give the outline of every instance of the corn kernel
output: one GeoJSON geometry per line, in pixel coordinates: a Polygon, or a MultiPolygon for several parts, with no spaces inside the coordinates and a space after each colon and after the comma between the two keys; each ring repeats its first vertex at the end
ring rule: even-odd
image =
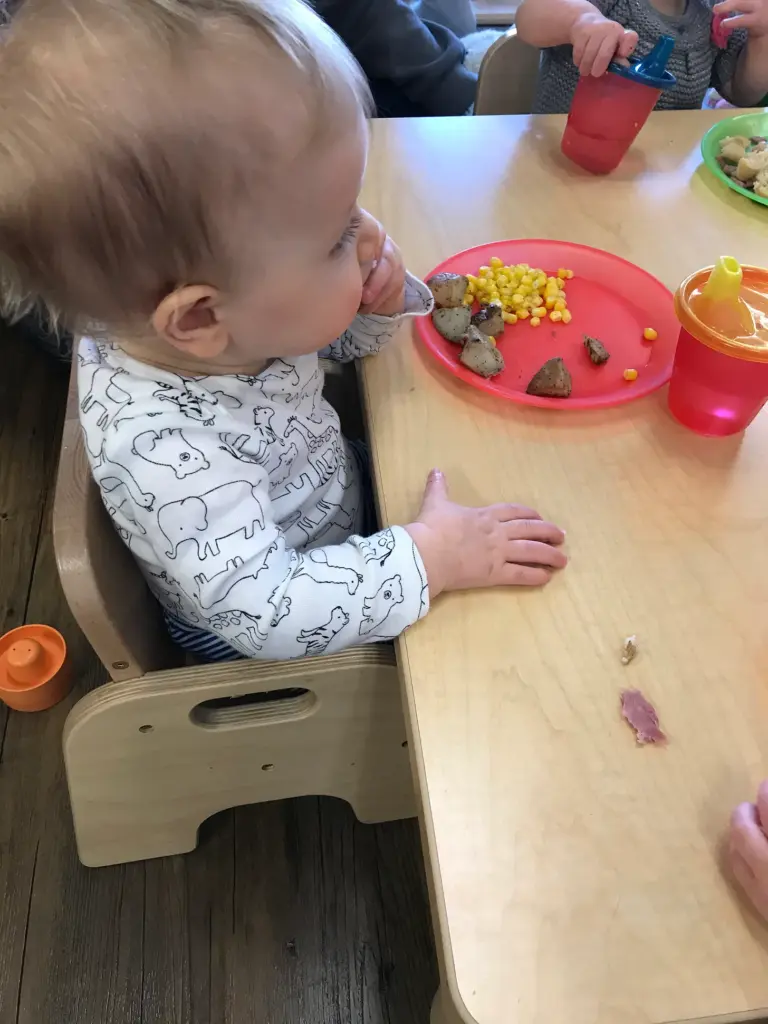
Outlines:
{"type": "Polygon", "coordinates": [[[474,295],[477,291],[477,286],[475,282],[469,281],[467,288],[467,293],[474,295]]]}
{"type": "Polygon", "coordinates": [[[557,299],[554,304],[554,309],[561,312],[566,309],[566,302],[561,299],[557,299]]]}
{"type": "Polygon", "coordinates": [[[547,312],[546,308],[543,306],[537,306],[533,311],[535,317],[539,318],[541,317],[545,317],[547,312]]]}
{"type": "Polygon", "coordinates": [[[532,327],[537,327],[540,325],[541,321],[539,317],[537,316],[532,316],[530,322],[532,327]]]}
{"type": "Polygon", "coordinates": [[[555,310],[550,313],[549,317],[552,322],[560,322],[563,318],[563,313],[559,311],[555,310]]]}
{"type": "Polygon", "coordinates": [[[567,279],[572,279],[574,276],[574,271],[571,269],[567,269],[566,273],[567,279]]]}
{"type": "Polygon", "coordinates": [[[643,332],[643,338],[647,341],[654,341],[658,338],[658,333],[654,328],[646,327],[643,332]]]}
{"type": "Polygon", "coordinates": [[[478,279],[476,275],[470,274],[468,274],[464,276],[468,277],[467,278],[469,283],[477,285],[478,281],[478,279]]]}
{"type": "Polygon", "coordinates": [[[486,265],[482,265],[479,269],[479,276],[488,276],[492,272],[490,267],[486,265]]]}
{"type": "Polygon", "coordinates": [[[566,310],[562,311],[562,322],[565,324],[569,324],[572,319],[572,315],[570,311],[566,309],[566,310]]]}
{"type": "Polygon", "coordinates": [[[518,320],[524,320],[529,318],[530,314],[528,310],[524,309],[519,309],[517,313],[518,320]]]}
{"type": "Polygon", "coordinates": [[[493,346],[491,347],[496,347],[496,341],[493,337],[489,336],[488,337],[488,342],[493,346]]]}
{"type": "Polygon", "coordinates": [[[521,284],[528,286],[532,286],[533,282],[533,278],[530,274],[526,272],[521,279],[521,284]]]}
{"type": "Polygon", "coordinates": [[[638,378],[638,374],[637,370],[633,369],[626,369],[623,374],[624,379],[629,382],[633,382],[638,378]]]}
{"type": "Polygon", "coordinates": [[[495,256],[490,259],[490,266],[495,269],[503,267],[503,261],[498,257],[495,256]]]}
{"type": "Polygon", "coordinates": [[[563,268],[559,268],[557,272],[557,278],[561,280],[561,281],[567,278],[567,270],[563,268]]]}
{"type": "Polygon", "coordinates": [[[516,323],[518,319],[514,312],[508,312],[506,311],[502,313],[502,318],[505,323],[512,324],[516,323]]]}
{"type": "Polygon", "coordinates": [[[545,303],[545,307],[551,310],[554,308],[556,300],[555,300],[554,296],[547,296],[545,303]]]}
{"type": "Polygon", "coordinates": [[[469,291],[467,291],[464,296],[463,301],[464,305],[472,306],[475,298],[473,294],[469,291]]]}
{"type": "Polygon", "coordinates": [[[513,305],[518,306],[522,306],[524,302],[524,295],[519,292],[515,292],[511,297],[511,301],[513,305]]]}

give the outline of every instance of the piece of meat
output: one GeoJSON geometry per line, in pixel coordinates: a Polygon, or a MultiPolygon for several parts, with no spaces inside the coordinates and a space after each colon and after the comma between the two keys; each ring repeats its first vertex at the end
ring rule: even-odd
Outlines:
{"type": "Polygon", "coordinates": [[[531,395],[560,398],[566,398],[570,396],[572,387],[572,378],[562,358],[557,357],[547,361],[533,377],[527,387],[527,393],[531,395]]]}
{"type": "Polygon", "coordinates": [[[438,332],[447,340],[457,343],[463,342],[471,321],[471,310],[469,306],[462,305],[453,307],[436,308],[432,314],[432,322],[438,332]]]}
{"type": "Polygon", "coordinates": [[[466,276],[448,272],[441,272],[431,277],[426,283],[432,292],[436,306],[440,308],[461,306],[469,283],[466,276]]]}
{"type": "Polygon", "coordinates": [[[610,358],[610,354],[602,342],[598,339],[584,334],[583,339],[585,347],[593,364],[597,365],[601,365],[607,362],[610,358]]]}
{"type": "Polygon", "coordinates": [[[483,377],[489,378],[498,374],[504,369],[504,360],[502,355],[489,338],[473,326],[470,326],[459,360],[469,369],[483,377]]]}
{"type": "Polygon", "coordinates": [[[666,742],[667,738],[660,728],[658,715],[655,709],[639,690],[633,689],[621,690],[621,711],[622,715],[635,731],[637,743],[641,745],[666,742]]]}
{"type": "Polygon", "coordinates": [[[490,303],[472,316],[471,321],[474,326],[481,332],[489,336],[495,337],[503,333],[505,325],[502,314],[502,307],[497,303],[490,303]]]}

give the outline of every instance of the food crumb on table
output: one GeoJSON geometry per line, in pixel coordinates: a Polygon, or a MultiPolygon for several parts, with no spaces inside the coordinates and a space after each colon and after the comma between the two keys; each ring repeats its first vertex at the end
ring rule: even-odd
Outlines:
{"type": "Polygon", "coordinates": [[[637,635],[633,635],[626,638],[623,645],[621,659],[622,664],[627,665],[634,659],[638,652],[637,635]]]}
{"type": "Polygon", "coordinates": [[[658,715],[654,707],[639,690],[633,689],[621,690],[621,713],[624,718],[635,731],[638,745],[666,743],[667,737],[660,728],[658,715]]]}

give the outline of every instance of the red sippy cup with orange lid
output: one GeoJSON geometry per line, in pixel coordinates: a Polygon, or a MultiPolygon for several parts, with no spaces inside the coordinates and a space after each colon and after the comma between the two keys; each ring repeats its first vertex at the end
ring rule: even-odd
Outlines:
{"type": "Polygon", "coordinates": [[[742,267],[733,257],[722,257],[715,266],[696,272],[682,283],[675,294],[675,310],[681,326],[669,391],[669,408],[677,420],[698,433],[710,436],[725,436],[743,431],[759,413],[768,398],[768,269],[742,267]]]}
{"type": "Polygon", "coordinates": [[[48,709],[63,699],[70,692],[71,682],[66,661],[66,644],[61,634],[50,626],[36,624],[20,626],[0,637],[0,700],[16,711],[36,711],[48,709]]]}
{"type": "Polygon", "coordinates": [[[646,58],[625,65],[613,62],[606,73],[600,77],[584,76],[580,78],[572,102],[561,144],[563,154],[578,165],[595,174],[606,174],[616,169],[645,123],[663,91],[674,86],[677,78],[665,69],[675,43],[672,37],[662,36],[646,58]]]}

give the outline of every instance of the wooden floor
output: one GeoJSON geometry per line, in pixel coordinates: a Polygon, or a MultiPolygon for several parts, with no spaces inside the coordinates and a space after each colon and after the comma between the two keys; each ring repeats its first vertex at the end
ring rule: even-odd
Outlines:
{"type": "Polygon", "coordinates": [[[344,804],[325,799],[306,799],[227,811],[205,823],[197,851],[184,857],[98,870],[83,869],[76,858],[59,744],[63,722],[73,699],[104,680],[103,671],[69,616],[56,575],[48,530],[67,373],[41,354],[5,334],[0,339],[0,633],[25,621],[45,621],[61,629],[67,638],[78,682],[72,700],[46,713],[25,715],[0,709],[0,1024],[426,1024],[437,979],[416,822],[361,827],[344,804]]]}

